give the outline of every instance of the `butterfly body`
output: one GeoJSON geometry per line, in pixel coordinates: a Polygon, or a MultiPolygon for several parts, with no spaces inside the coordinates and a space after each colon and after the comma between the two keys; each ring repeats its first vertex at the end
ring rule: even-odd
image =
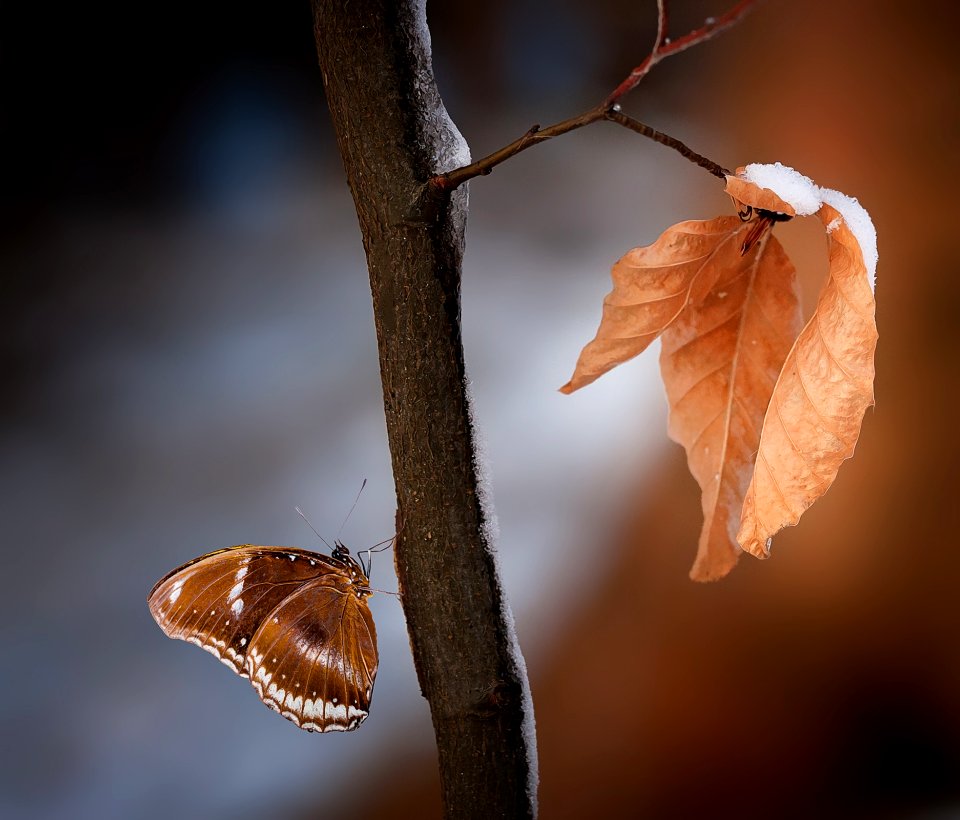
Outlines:
{"type": "Polygon", "coordinates": [[[348,731],[356,728],[367,717],[378,665],[375,626],[366,600],[372,593],[366,571],[339,542],[330,556],[292,547],[242,545],[210,552],[172,571],[155,585],[147,600],[152,616],[169,637],[189,641],[211,653],[240,676],[248,678],[265,704],[307,731],[348,731]]]}

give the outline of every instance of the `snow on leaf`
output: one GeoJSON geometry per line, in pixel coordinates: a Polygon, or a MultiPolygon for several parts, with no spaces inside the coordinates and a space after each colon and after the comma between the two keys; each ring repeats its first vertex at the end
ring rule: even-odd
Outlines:
{"type": "Polygon", "coordinates": [[[744,501],[738,538],[743,549],[758,557],[767,557],[771,537],[784,526],[795,525],[804,511],[829,489],[843,460],[853,455],[865,409],[873,404],[874,354],[877,339],[875,303],[862,247],[838,210],[824,203],[817,214],[828,231],[829,275],[814,313],[797,338],[775,386],[761,434],[755,470],[744,501]]]}
{"type": "Polygon", "coordinates": [[[700,304],[691,304],[662,335],[661,370],[670,405],[669,435],[686,449],[690,471],[701,487],[704,520],[691,579],[704,581],[722,578],[735,564],[741,551],[736,539],[744,497],[751,475],[762,424],[776,379],[802,323],[798,300],[795,269],[778,241],[768,231],[757,247],[725,268],[712,290],[700,304]]]}
{"type": "MultiPolygon", "coordinates": [[[[878,258],[876,230],[869,215],[857,199],[828,188],[820,188],[823,202],[838,211],[843,221],[853,234],[862,254],[871,290],[875,290],[875,277],[878,258]]],[[[826,225],[828,234],[834,230],[834,222],[826,225]]]]}
{"type": "Polygon", "coordinates": [[[794,206],[771,190],[767,189],[758,189],[757,186],[747,180],[737,176],[727,175],[725,191],[739,202],[758,208],[776,213],[781,213],[791,217],[797,215],[794,206]]]}
{"type": "Polygon", "coordinates": [[[791,215],[807,216],[816,213],[821,204],[821,191],[812,180],[790,167],[777,162],[773,164],[751,164],[737,170],[737,177],[727,177],[728,184],[727,192],[737,197],[737,192],[730,190],[732,186],[749,199],[754,200],[749,203],[754,206],[791,215]],[[789,205],[788,209],[764,203],[757,200],[770,196],[789,205]],[[742,185],[754,187],[751,191],[742,185]]]}

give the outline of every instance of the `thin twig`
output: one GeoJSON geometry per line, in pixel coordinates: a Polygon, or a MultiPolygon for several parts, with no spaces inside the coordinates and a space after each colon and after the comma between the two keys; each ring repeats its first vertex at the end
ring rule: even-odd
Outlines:
{"type": "Polygon", "coordinates": [[[653,67],[664,59],[708,40],[739,22],[750,10],[757,0],[741,0],[719,17],[707,19],[704,25],[675,40],[671,40],[667,35],[667,17],[666,0],[658,0],[658,44],[650,54],[637,66],[628,75],[606,99],[604,104],[608,107],[615,105],[629,92],[634,89],[653,67]]]}
{"type": "Polygon", "coordinates": [[[535,125],[519,138],[500,149],[474,162],[429,179],[429,187],[437,192],[451,191],[470,179],[491,173],[493,168],[531,146],[602,120],[614,122],[678,151],[683,156],[718,176],[723,176],[726,171],[720,165],[693,151],[681,142],[621,113],[619,109],[619,101],[638,85],[654,65],[666,58],[707,40],[738,23],[758,0],[740,0],[720,17],[708,18],[704,25],[673,41],[668,36],[668,0],[657,0],[658,14],[656,41],[649,55],[598,105],[578,115],[544,128],[535,125]]]}
{"type": "Polygon", "coordinates": [[[664,44],[664,41],[668,38],[669,24],[669,5],[668,0],[657,0],[658,12],[658,18],[657,33],[654,47],[654,51],[658,51],[664,44]]]}
{"type": "Polygon", "coordinates": [[[475,162],[432,178],[431,182],[434,187],[443,191],[453,190],[464,182],[477,176],[490,174],[494,167],[532,146],[604,118],[607,112],[602,108],[598,107],[545,128],[534,125],[522,136],[506,146],[475,162]]]}
{"type": "Polygon", "coordinates": [[[624,114],[617,109],[606,112],[604,119],[618,124],[652,140],[676,150],[683,156],[721,179],[730,174],[731,172],[713,161],[699,154],[677,139],[624,114]]]}

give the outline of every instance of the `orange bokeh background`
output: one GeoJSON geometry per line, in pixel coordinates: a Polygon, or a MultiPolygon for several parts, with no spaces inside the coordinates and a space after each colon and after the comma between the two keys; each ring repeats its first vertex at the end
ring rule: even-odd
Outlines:
{"type": "MultiPolygon", "coordinates": [[[[743,557],[731,576],[715,585],[697,586],[685,580],[699,529],[698,492],[677,446],[638,484],[639,504],[628,503],[614,536],[582,548],[583,571],[603,575],[595,593],[567,622],[533,676],[542,770],[541,803],[543,817],[915,817],[960,811],[960,543],[957,492],[960,487],[960,441],[955,424],[960,368],[956,234],[958,75],[950,4],[770,2],[721,41],[690,56],[672,90],[685,116],[733,141],[735,162],[783,160],[858,198],[871,211],[879,237],[876,409],[868,411],[855,458],[844,465],[833,488],[794,528],[778,535],[769,562],[743,557]]],[[[813,297],[824,269],[819,227],[793,226],[782,233],[813,297]]],[[[432,778],[428,787],[380,802],[370,816],[398,816],[436,791],[432,778]]]]}

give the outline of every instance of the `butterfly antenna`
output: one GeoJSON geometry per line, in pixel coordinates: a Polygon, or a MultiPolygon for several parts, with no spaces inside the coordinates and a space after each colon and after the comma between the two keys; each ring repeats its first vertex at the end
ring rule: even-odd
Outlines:
{"type": "Polygon", "coordinates": [[[295,506],[295,510],[308,526],[326,546],[332,553],[333,549],[312,524],[299,506],[295,506]]]}
{"type": "Polygon", "coordinates": [[[355,508],[364,489],[367,483],[367,479],[364,478],[359,491],[355,500],[337,533],[337,541],[339,539],[343,529],[355,508]]]}

